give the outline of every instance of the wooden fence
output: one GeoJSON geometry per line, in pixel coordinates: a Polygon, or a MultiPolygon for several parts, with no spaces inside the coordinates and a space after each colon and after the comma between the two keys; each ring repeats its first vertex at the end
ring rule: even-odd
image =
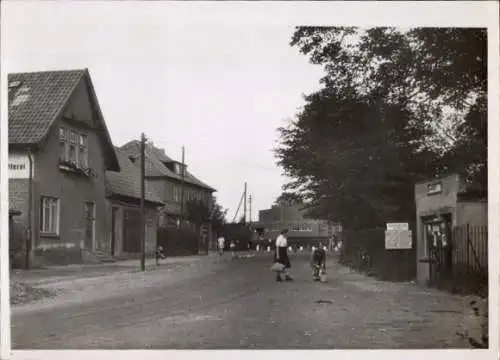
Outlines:
{"type": "Polygon", "coordinates": [[[177,256],[196,255],[199,251],[199,238],[195,229],[187,228],[179,229],[175,227],[158,227],[157,233],[158,245],[163,247],[165,255],[170,256],[177,256]]]}
{"type": "Polygon", "coordinates": [[[452,285],[455,292],[478,292],[482,293],[487,292],[488,284],[488,230],[487,226],[477,226],[466,225],[454,227],[452,237],[452,285]]]}

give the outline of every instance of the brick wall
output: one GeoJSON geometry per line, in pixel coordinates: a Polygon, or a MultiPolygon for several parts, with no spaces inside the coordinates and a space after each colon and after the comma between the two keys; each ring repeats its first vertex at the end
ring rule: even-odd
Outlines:
{"type": "Polygon", "coordinates": [[[29,179],[9,179],[9,208],[16,210],[21,211],[21,215],[16,216],[16,222],[21,223],[25,226],[27,226],[28,213],[29,207],[29,179]]]}

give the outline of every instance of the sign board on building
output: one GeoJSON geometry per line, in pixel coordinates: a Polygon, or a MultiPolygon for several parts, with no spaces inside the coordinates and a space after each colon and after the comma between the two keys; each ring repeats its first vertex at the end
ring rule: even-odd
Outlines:
{"type": "MultiPolygon", "coordinates": [[[[29,166],[30,162],[27,154],[12,153],[14,154],[9,154],[8,161],[8,171],[9,179],[29,179],[29,166]]],[[[34,176],[34,172],[32,175],[34,176]]]]}
{"type": "Polygon", "coordinates": [[[409,224],[407,223],[387,223],[386,228],[387,226],[387,230],[405,230],[405,231],[409,230],[409,224]]]}
{"type": "Polygon", "coordinates": [[[443,186],[442,182],[434,182],[436,183],[431,183],[427,185],[427,194],[430,195],[441,193],[443,190],[443,186]]]}
{"type": "Polygon", "coordinates": [[[386,230],[385,233],[385,249],[389,250],[398,249],[412,249],[412,230],[386,230]]]}

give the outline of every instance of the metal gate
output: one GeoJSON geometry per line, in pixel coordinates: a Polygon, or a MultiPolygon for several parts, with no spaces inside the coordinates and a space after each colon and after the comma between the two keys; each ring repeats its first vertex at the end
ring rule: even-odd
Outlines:
{"type": "Polygon", "coordinates": [[[425,233],[430,263],[429,270],[430,271],[429,278],[431,286],[441,287],[445,287],[452,282],[453,274],[452,251],[453,246],[451,240],[451,227],[449,221],[443,219],[443,220],[431,222],[425,224],[425,233]]]}

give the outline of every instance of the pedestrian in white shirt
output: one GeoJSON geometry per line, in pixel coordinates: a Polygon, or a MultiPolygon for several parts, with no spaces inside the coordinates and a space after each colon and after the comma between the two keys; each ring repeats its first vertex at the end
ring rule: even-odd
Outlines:
{"type": "Polygon", "coordinates": [[[283,280],[281,275],[284,275],[286,281],[293,281],[293,278],[289,275],[288,270],[291,266],[287,251],[288,245],[286,235],[289,231],[285,228],[276,239],[274,257],[274,262],[284,265],[283,271],[277,273],[276,281],[281,281],[283,280]]]}
{"type": "Polygon", "coordinates": [[[218,239],[218,246],[219,254],[222,255],[223,255],[224,248],[225,244],[225,238],[221,235],[218,239]]]}
{"type": "Polygon", "coordinates": [[[235,253],[236,243],[233,239],[230,243],[230,247],[232,255],[232,257],[235,257],[235,253]]]}

